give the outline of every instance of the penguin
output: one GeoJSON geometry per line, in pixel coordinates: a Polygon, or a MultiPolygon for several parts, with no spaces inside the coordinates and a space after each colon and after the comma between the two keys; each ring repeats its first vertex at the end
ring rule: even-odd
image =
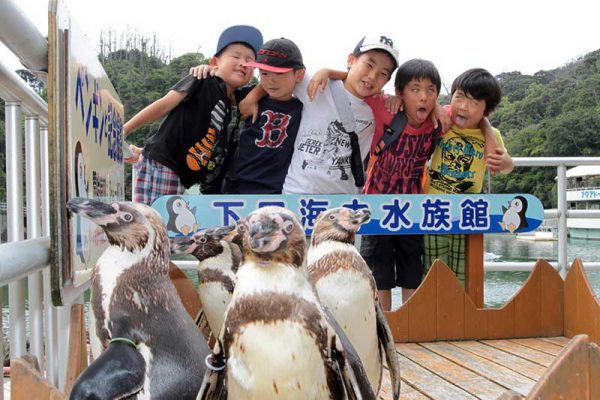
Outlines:
{"type": "Polygon", "coordinates": [[[502,205],[503,214],[502,219],[499,223],[503,230],[507,230],[512,233],[519,229],[528,227],[526,215],[528,204],[527,199],[522,196],[517,196],[511,200],[508,205],[508,209],[502,205]]]}
{"type": "Polygon", "coordinates": [[[220,385],[225,381],[228,398],[239,400],[248,399],[371,399],[375,398],[356,352],[341,330],[336,331],[336,325],[320,304],[313,286],[309,282],[305,264],[305,251],[306,243],[303,229],[294,214],[284,208],[269,206],[251,212],[238,229],[243,230],[243,262],[237,273],[236,286],[218,341],[206,363],[209,367],[197,399],[217,398],[221,394],[220,385]]]}
{"type": "Polygon", "coordinates": [[[235,243],[231,242],[234,234],[235,225],[208,229],[195,233],[190,239],[186,238],[183,242],[178,240],[173,243],[172,250],[176,253],[188,253],[196,257],[199,261],[198,270],[199,285],[198,290],[202,305],[202,314],[196,324],[202,326],[202,318],[206,318],[210,329],[214,337],[218,337],[224,320],[226,310],[230,302],[235,286],[235,276],[242,258],[241,248],[235,243]]]}
{"type": "Polygon", "coordinates": [[[140,399],[195,399],[205,370],[204,360],[209,353],[208,346],[181,302],[174,286],[168,276],[170,257],[170,248],[165,227],[159,214],[149,206],[128,202],[105,203],[90,199],[74,198],[69,200],[67,206],[70,211],[87,218],[101,227],[105,232],[109,245],[97,261],[92,274],[90,303],[96,322],[96,332],[104,351],[78,378],[70,394],[70,399],[113,399],[117,398],[140,399]]]}
{"type": "Polygon", "coordinates": [[[361,360],[375,395],[380,391],[383,367],[383,352],[385,354],[391,377],[394,399],[398,399],[400,394],[400,371],[393,338],[384,313],[379,304],[375,280],[368,266],[354,245],[355,235],[359,228],[370,219],[370,211],[366,209],[352,210],[343,206],[322,212],[315,222],[307,257],[308,268],[310,279],[317,291],[321,303],[329,309],[354,346],[361,360]]]}
{"type": "Polygon", "coordinates": [[[188,203],[180,196],[171,196],[168,200],[166,206],[168,216],[167,229],[172,232],[186,236],[189,234],[197,231],[200,225],[196,221],[195,213],[196,211],[196,207],[190,208],[188,203]]]}

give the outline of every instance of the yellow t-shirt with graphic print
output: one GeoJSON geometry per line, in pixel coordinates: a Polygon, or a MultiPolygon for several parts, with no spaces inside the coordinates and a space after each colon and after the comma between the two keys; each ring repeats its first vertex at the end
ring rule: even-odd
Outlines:
{"type": "MultiPolygon", "coordinates": [[[[485,133],[479,129],[461,129],[454,124],[449,131],[442,135],[439,142],[436,146],[432,155],[424,192],[428,194],[450,194],[481,193],[486,167],[484,155],[485,133]]],[[[493,128],[497,146],[505,150],[504,144],[499,131],[493,128]]]]}

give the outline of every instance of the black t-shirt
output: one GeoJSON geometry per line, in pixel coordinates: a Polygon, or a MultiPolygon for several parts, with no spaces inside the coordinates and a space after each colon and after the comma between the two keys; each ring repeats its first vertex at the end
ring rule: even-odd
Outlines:
{"type": "Polygon", "coordinates": [[[219,77],[211,77],[204,80],[198,80],[189,74],[170,89],[186,93],[185,97],[166,117],[162,122],[158,130],[148,141],[143,152],[144,156],[160,163],[172,170],[178,175],[181,182],[187,189],[198,182],[202,186],[210,185],[219,175],[227,154],[227,127],[231,118],[230,114],[231,104],[227,96],[225,83],[219,77]]]}
{"type": "Polygon", "coordinates": [[[279,101],[264,97],[259,104],[259,117],[253,125],[249,118],[240,132],[238,148],[233,161],[233,174],[225,185],[225,191],[229,193],[248,194],[274,194],[281,193],[283,184],[293,153],[295,141],[300,123],[303,104],[296,98],[286,101],[279,101]]]}

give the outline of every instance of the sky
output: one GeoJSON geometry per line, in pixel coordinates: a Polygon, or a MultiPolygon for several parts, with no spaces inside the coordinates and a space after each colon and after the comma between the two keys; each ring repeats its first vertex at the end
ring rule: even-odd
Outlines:
{"type": "MultiPolygon", "coordinates": [[[[284,36],[296,42],[303,53],[305,64],[309,72],[325,66],[345,70],[347,56],[364,35],[383,35],[393,38],[400,53],[400,63],[416,57],[433,61],[442,76],[443,85],[449,89],[454,78],[469,68],[484,67],[494,74],[513,71],[529,74],[559,67],[600,47],[600,31],[597,20],[600,13],[600,2],[587,0],[453,0],[371,1],[339,0],[272,1],[208,0],[104,0],[100,2],[64,0],[73,17],[96,50],[100,31],[135,32],[150,36],[155,33],[166,50],[170,48],[173,56],[200,50],[206,57],[213,54],[220,31],[231,25],[246,24],[258,26],[266,40],[284,36]]],[[[43,34],[47,35],[47,0],[11,0],[18,4],[43,34]]],[[[19,68],[19,64],[0,43],[0,61],[12,68],[19,68]]],[[[385,89],[394,88],[390,83],[385,89]]]]}

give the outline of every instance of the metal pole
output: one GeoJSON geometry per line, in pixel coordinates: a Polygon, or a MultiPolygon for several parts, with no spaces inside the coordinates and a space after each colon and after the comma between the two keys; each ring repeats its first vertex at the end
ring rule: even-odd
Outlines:
{"type": "MultiPolygon", "coordinates": [[[[27,238],[30,239],[41,237],[40,201],[40,193],[39,146],[40,142],[39,133],[39,118],[36,116],[27,116],[25,120],[26,155],[26,186],[27,208],[27,238]]],[[[43,367],[44,363],[43,330],[43,311],[42,302],[43,296],[42,275],[41,271],[28,276],[29,313],[30,329],[30,353],[38,359],[39,365],[43,367]]]]}
{"type": "Polygon", "coordinates": [[[558,216],[558,262],[560,269],[560,274],[563,279],[565,279],[568,271],[567,250],[567,212],[566,189],[566,166],[563,164],[558,166],[557,171],[557,180],[558,202],[557,207],[559,215],[558,216]]]}
{"type": "MultiPolygon", "coordinates": [[[[46,363],[45,361],[46,379],[55,386],[58,387],[58,376],[57,371],[58,367],[56,354],[57,344],[57,339],[56,326],[57,316],[56,309],[53,305],[51,297],[51,285],[50,268],[46,268],[43,272],[44,320],[45,343],[46,363]]],[[[40,134],[40,155],[41,177],[41,199],[42,231],[44,236],[50,236],[50,216],[49,193],[49,164],[48,141],[48,127],[42,126],[40,134]]]]}
{"type": "Polygon", "coordinates": [[[45,38],[18,5],[14,0],[2,0],[2,11],[0,14],[0,39],[20,60],[28,69],[32,69],[38,71],[47,70],[48,64],[48,44],[45,38]]]}
{"type": "MultiPolygon", "coordinates": [[[[22,146],[23,142],[21,124],[20,102],[7,102],[5,106],[6,126],[6,176],[7,198],[7,234],[9,242],[23,240],[24,227],[23,214],[23,161],[22,146]]],[[[22,356],[26,353],[25,328],[25,300],[24,279],[9,284],[10,338],[10,358],[14,359],[22,356]]]]}

